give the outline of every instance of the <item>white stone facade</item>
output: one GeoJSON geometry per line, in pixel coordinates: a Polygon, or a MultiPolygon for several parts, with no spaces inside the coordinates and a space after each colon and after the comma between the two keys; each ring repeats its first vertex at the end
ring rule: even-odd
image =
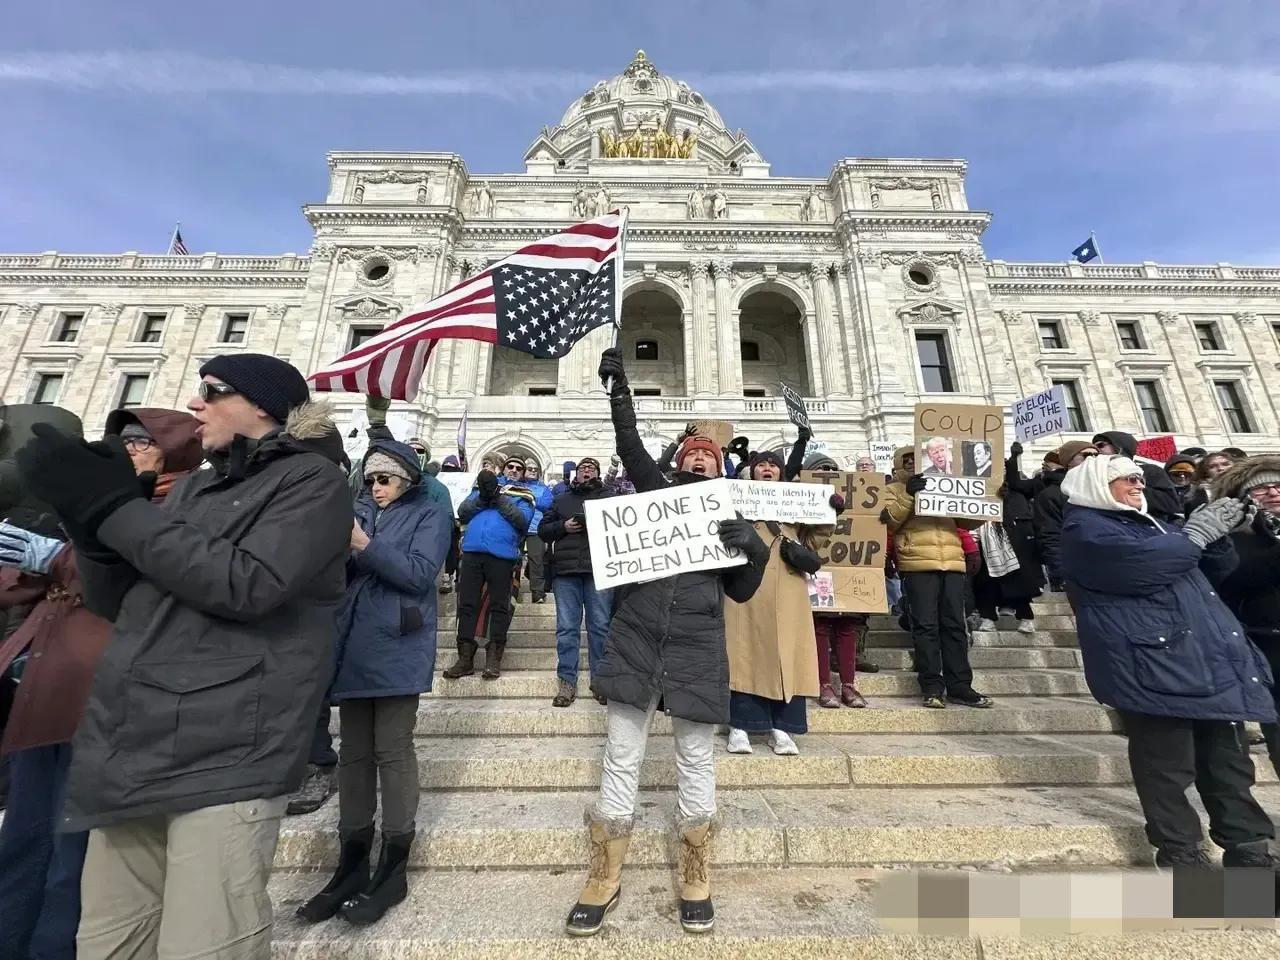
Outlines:
{"type": "MultiPolygon", "coordinates": [[[[774,177],[744,133],[730,133],[710,103],[639,56],[622,75],[595,85],[529,147],[521,175],[472,176],[461,157],[445,153],[331,153],[329,195],[303,209],[316,235],[310,256],[0,255],[0,395],[6,403],[53,399],[81,415],[92,434],[120,402],[180,407],[190,395],[201,360],[230,349],[272,353],[313,371],[348,349],[353,339],[512,250],[586,215],[624,204],[630,209],[621,336],[644,432],[658,445],[695,417],[729,419],[761,446],[793,439],[777,389],[781,378],[809,397],[816,432],[839,458],[853,458],[873,439],[903,440],[920,399],[1006,403],[1060,380],[1075,383],[1086,434],[1112,427],[1142,435],[1159,433],[1159,415],[1182,444],[1280,451],[1280,267],[1037,264],[988,261],[980,241],[992,215],[967,208],[963,160],[841,159],[824,181],[774,177]],[[921,364],[924,355],[944,344],[947,372],[932,374],[921,364]]],[[[416,403],[401,405],[440,457],[450,451],[460,416],[468,409],[470,455],[517,448],[550,464],[588,454],[608,456],[612,436],[595,367],[613,332],[598,328],[564,360],[540,360],[475,341],[444,341],[429,364],[416,403]]],[[[336,394],[352,410],[361,398],[336,394]]]]}

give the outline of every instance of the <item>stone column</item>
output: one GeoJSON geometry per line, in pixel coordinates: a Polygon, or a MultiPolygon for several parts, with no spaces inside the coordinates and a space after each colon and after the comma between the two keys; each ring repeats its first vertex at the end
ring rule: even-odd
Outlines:
{"type": "Polygon", "coordinates": [[[826,394],[826,383],[823,369],[826,365],[826,359],[819,342],[818,323],[813,313],[807,313],[801,320],[802,333],[806,347],[808,372],[813,396],[817,398],[824,398],[826,394]]]}
{"type": "Polygon", "coordinates": [[[818,362],[814,369],[816,387],[817,379],[816,375],[820,370],[822,383],[827,394],[844,397],[850,395],[839,343],[839,332],[833,308],[834,296],[831,284],[831,271],[834,265],[829,262],[811,264],[810,273],[814,295],[816,315],[815,320],[818,362]]]}
{"type": "Polygon", "coordinates": [[[716,354],[716,336],[709,313],[707,283],[710,266],[708,260],[700,259],[690,262],[692,282],[692,315],[689,329],[686,336],[686,369],[692,371],[692,377],[686,376],[686,380],[692,382],[691,396],[711,396],[716,392],[717,374],[714,361],[716,354]]]}
{"type": "Polygon", "coordinates": [[[743,389],[742,378],[741,352],[737,318],[731,315],[730,301],[731,263],[726,258],[714,262],[715,315],[719,377],[718,384],[720,397],[741,397],[743,389]]]}

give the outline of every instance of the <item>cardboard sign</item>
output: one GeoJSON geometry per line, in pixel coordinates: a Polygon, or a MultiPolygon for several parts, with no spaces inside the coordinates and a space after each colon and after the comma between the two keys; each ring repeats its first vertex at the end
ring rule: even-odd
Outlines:
{"type": "Polygon", "coordinates": [[[785,403],[790,422],[798,427],[808,428],[810,424],[805,403],[803,399],[799,393],[781,381],[779,381],[780,391],[785,403]]]}
{"type": "Polygon", "coordinates": [[[892,473],[893,467],[893,455],[895,451],[902,444],[896,444],[892,442],[872,441],[870,445],[870,455],[875,464],[877,473],[888,475],[892,473]]]}
{"type": "Polygon", "coordinates": [[[655,580],[678,574],[746,564],[747,559],[740,551],[725,548],[718,537],[720,523],[735,516],[727,480],[720,479],[627,496],[588,500],[584,505],[595,586],[600,589],[655,580]]]}
{"type": "Polygon", "coordinates": [[[1014,402],[1012,412],[1016,440],[1020,442],[1033,440],[1067,431],[1068,417],[1065,398],[1065,389],[1061,384],[1014,402]]]}
{"type": "Polygon", "coordinates": [[[836,471],[804,471],[801,480],[826,484],[844,497],[847,509],[838,519],[829,540],[817,550],[824,566],[810,583],[810,603],[817,609],[828,609],[835,613],[884,613],[888,608],[884,579],[884,568],[887,537],[885,525],[878,520],[882,509],[880,500],[886,482],[879,474],[836,471]],[[829,589],[832,602],[826,603],[829,589]]]}
{"type": "Polygon", "coordinates": [[[733,424],[727,421],[717,420],[698,420],[691,423],[696,429],[695,436],[704,436],[713,440],[719,448],[726,448],[733,438],[733,424]]]}
{"type": "Polygon", "coordinates": [[[453,508],[453,515],[457,517],[459,505],[470,495],[475,486],[477,472],[442,472],[437,475],[437,479],[448,489],[453,508]]]}
{"type": "Polygon", "coordinates": [[[772,520],[782,523],[795,523],[813,525],[830,525],[836,522],[835,512],[829,504],[831,489],[824,484],[791,483],[742,480],[728,481],[734,509],[748,520],[772,520]]]}
{"type": "Polygon", "coordinates": [[[1144,439],[1138,441],[1136,455],[1156,462],[1162,466],[1177,453],[1177,445],[1174,437],[1170,435],[1144,439]]]}
{"type": "Polygon", "coordinates": [[[999,519],[1002,515],[1002,504],[997,494],[1003,482],[1005,452],[1004,411],[998,406],[922,403],[915,406],[914,425],[916,472],[922,474],[928,483],[923,500],[917,494],[916,513],[923,516],[941,516],[962,519],[999,519]]]}

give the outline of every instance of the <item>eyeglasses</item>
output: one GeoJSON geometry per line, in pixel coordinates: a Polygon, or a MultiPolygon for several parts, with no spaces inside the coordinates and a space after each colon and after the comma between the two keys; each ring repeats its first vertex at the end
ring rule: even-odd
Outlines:
{"type": "Polygon", "coordinates": [[[386,474],[375,474],[366,478],[366,485],[371,486],[377,485],[384,486],[389,486],[394,484],[399,478],[386,474]]]}
{"type": "Polygon", "coordinates": [[[1280,494],[1280,483],[1263,483],[1249,488],[1249,494],[1280,494]]]}
{"type": "Polygon", "coordinates": [[[504,470],[514,470],[521,473],[525,473],[525,468],[517,464],[513,463],[509,463],[504,466],[504,470]]]}
{"type": "Polygon", "coordinates": [[[1138,485],[1145,486],[1146,483],[1144,475],[1140,474],[1132,474],[1117,478],[1131,485],[1138,485]]]}
{"type": "Polygon", "coordinates": [[[224,397],[239,393],[236,389],[228,384],[211,382],[202,380],[198,383],[197,393],[202,402],[208,403],[224,397]]]}
{"type": "Polygon", "coordinates": [[[158,445],[154,439],[146,437],[131,437],[123,440],[123,444],[127,450],[137,452],[144,452],[152,449],[158,445]]]}

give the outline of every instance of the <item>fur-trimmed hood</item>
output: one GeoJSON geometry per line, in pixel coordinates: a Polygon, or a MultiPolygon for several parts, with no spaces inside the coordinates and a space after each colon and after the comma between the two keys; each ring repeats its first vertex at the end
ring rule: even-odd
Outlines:
{"type": "Polygon", "coordinates": [[[284,429],[286,433],[299,440],[310,440],[319,439],[329,432],[337,433],[337,427],[334,418],[334,407],[328,399],[320,399],[306,402],[290,410],[284,429]]]}
{"type": "Polygon", "coordinates": [[[1280,473],[1280,455],[1260,455],[1251,457],[1234,465],[1208,484],[1208,488],[1212,499],[1242,496],[1249,488],[1251,479],[1263,473],[1280,473]]]}

